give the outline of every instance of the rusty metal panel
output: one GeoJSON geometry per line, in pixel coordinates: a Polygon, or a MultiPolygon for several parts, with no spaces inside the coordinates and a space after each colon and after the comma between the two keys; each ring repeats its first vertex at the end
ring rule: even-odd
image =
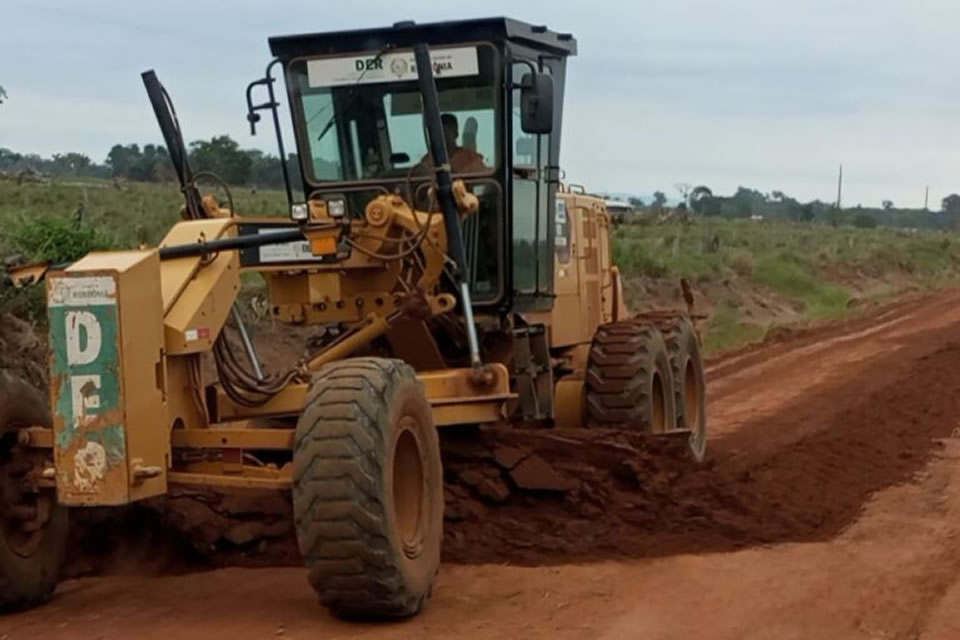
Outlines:
{"type": "Polygon", "coordinates": [[[159,258],[155,251],[95,253],[48,277],[48,313],[50,328],[51,403],[54,422],[54,450],[58,499],[66,505],[118,505],[165,492],[169,446],[163,361],[163,321],[159,258]]]}
{"type": "Polygon", "coordinates": [[[48,279],[48,308],[51,356],[51,396],[54,418],[56,468],[59,499],[66,504],[121,504],[127,501],[128,473],[126,440],[123,419],[123,391],[120,373],[120,332],[116,274],[52,277],[48,279]]]}

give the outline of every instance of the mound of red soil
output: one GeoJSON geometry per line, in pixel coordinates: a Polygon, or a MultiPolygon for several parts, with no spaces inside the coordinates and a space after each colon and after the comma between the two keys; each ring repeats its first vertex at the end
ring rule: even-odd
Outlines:
{"type": "MultiPolygon", "coordinates": [[[[450,562],[537,564],[571,562],[621,556],[642,557],[716,551],[788,541],[811,541],[832,538],[855,520],[873,493],[908,480],[922,469],[942,438],[950,435],[960,406],[959,352],[952,325],[911,336],[909,350],[882,351],[860,365],[847,364],[841,378],[802,393],[770,414],[752,415],[710,442],[712,457],[701,467],[691,462],[682,439],[649,439],[634,434],[595,432],[442,430],[446,479],[445,559],[450,562]]],[[[110,570],[109,550],[118,550],[121,565],[143,562],[159,571],[164,562],[176,570],[199,559],[205,564],[298,564],[288,495],[243,496],[185,489],[131,511],[115,510],[101,517],[83,510],[77,529],[76,555],[92,559],[78,572],[110,570]],[[149,550],[161,542],[159,557],[149,550]]],[[[0,366],[13,367],[38,386],[43,386],[44,348],[25,324],[15,320],[0,327],[0,366]]],[[[731,392],[748,398],[776,393],[777,377],[764,374],[731,392]]],[[[712,375],[722,377],[778,354],[769,348],[717,366],[712,375]]],[[[814,378],[822,361],[816,354],[801,357],[790,366],[814,378]]],[[[791,347],[828,338],[819,334],[791,341],[791,347]]],[[[859,339],[860,343],[899,339],[894,334],[859,339]]],[[[853,350],[849,339],[839,349],[853,350]]],[[[922,317],[936,318],[937,309],[922,317]]]]}
{"type": "Polygon", "coordinates": [[[872,386],[857,376],[832,386],[814,397],[806,396],[772,415],[747,422],[726,437],[711,443],[715,456],[698,468],[685,454],[683,443],[648,440],[632,434],[579,434],[512,432],[485,434],[483,447],[448,446],[447,532],[444,557],[451,562],[537,565],[625,556],[640,557],[718,551],[778,542],[823,540],[835,536],[856,519],[873,492],[910,480],[954,429],[951,417],[960,413],[960,348],[948,330],[927,334],[915,360],[896,353],[872,363],[872,386]],[[554,490],[522,491],[509,465],[522,456],[537,458],[539,468],[549,468],[554,490]],[[497,452],[513,451],[507,460],[497,452]]]}
{"type": "MultiPolygon", "coordinates": [[[[950,416],[960,413],[959,375],[960,347],[947,341],[949,332],[936,332],[923,337],[930,349],[912,360],[896,353],[872,363],[871,385],[857,376],[833,385],[814,397],[805,394],[775,413],[747,421],[727,436],[711,443],[713,456],[699,467],[689,458],[683,438],[652,439],[635,434],[598,431],[443,430],[446,510],[444,558],[447,562],[539,565],[624,557],[643,557],[718,551],[790,541],[813,541],[831,538],[855,521],[874,492],[910,480],[953,428],[950,416]]],[[[154,517],[184,538],[183,547],[164,541],[163,554],[186,548],[186,556],[210,565],[299,565],[288,495],[261,495],[178,489],[173,495],[146,505],[154,517]]],[[[137,527],[103,527],[99,529],[115,539],[122,556],[153,562],[129,536],[137,527]]],[[[186,562],[169,556],[174,571],[186,562]]]]}
{"type": "Polygon", "coordinates": [[[0,317],[0,370],[5,370],[9,373],[26,381],[40,389],[47,390],[47,373],[46,369],[47,357],[45,336],[40,335],[30,324],[10,314],[2,313],[0,317]]]}

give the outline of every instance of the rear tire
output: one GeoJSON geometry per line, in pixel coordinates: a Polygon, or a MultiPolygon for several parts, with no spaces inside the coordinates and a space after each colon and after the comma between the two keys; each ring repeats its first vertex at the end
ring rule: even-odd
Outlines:
{"type": "Polygon", "coordinates": [[[699,340],[693,325],[687,316],[676,318],[664,332],[665,340],[670,358],[673,376],[679,428],[690,432],[688,444],[691,455],[698,463],[704,461],[707,442],[707,423],[704,368],[700,350],[699,340]]]}
{"type": "Polygon", "coordinates": [[[324,605],[337,617],[352,619],[386,619],[407,617],[418,613],[429,596],[439,564],[443,532],[443,477],[438,434],[433,424],[431,408],[413,369],[401,361],[376,358],[355,358],[327,365],[315,376],[296,430],[293,466],[294,477],[293,500],[298,545],[309,572],[309,580],[324,605]]]}
{"type": "Polygon", "coordinates": [[[588,426],[607,428],[620,428],[654,434],[661,434],[675,429],[676,415],[673,375],[664,339],[657,328],[647,322],[625,321],[606,324],[598,328],[592,343],[587,365],[586,398],[588,426]]]}
{"type": "Polygon", "coordinates": [[[55,492],[50,490],[34,493],[23,487],[26,475],[37,461],[18,445],[18,433],[21,428],[31,426],[52,427],[46,399],[35,388],[0,371],[0,610],[21,610],[44,604],[50,600],[56,588],[65,551],[68,528],[68,510],[57,503],[55,492]],[[24,511],[36,514],[32,520],[22,515],[24,511]]]}

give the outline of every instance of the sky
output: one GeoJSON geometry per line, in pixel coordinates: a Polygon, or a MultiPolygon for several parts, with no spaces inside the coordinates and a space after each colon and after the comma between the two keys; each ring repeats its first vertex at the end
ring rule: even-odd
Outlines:
{"type": "Polygon", "coordinates": [[[154,3],[106,0],[2,0],[3,36],[0,40],[0,82],[9,97],[0,107],[0,147],[43,154],[80,150],[101,162],[113,143],[161,141],[139,75],[153,68],[173,97],[187,141],[227,133],[243,146],[274,150],[274,140],[265,127],[256,138],[249,135],[244,94],[248,82],[262,76],[269,59],[268,36],[382,26],[406,19],[425,21],[504,15],[576,35],[580,53],[568,63],[561,162],[569,181],[586,185],[590,191],[648,194],[659,189],[676,198],[678,184],[707,185],[717,193],[732,193],[740,184],[766,192],[778,190],[802,200],[835,200],[838,166],[844,164],[844,204],[922,206],[928,185],[932,209],[949,193],[960,192],[960,44],[960,3],[952,0],[680,0],[629,3],[574,0],[490,0],[472,5],[437,0],[340,2],[309,0],[166,0],[154,3]]]}

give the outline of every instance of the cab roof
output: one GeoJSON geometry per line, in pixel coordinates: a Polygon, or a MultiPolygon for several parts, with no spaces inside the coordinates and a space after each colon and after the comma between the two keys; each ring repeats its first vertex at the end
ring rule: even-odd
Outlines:
{"type": "Polygon", "coordinates": [[[398,23],[389,27],[271,37],[268,41],[272,55],[285,61],[302,56],[327,55],[347,52],[366,51],[378,51],[388,47],[407,48],[424,41],[429,45],[457,44],[467,41],[487,40],[498,43],[508,41],[552,54],[565,56],[576,55],[577,45],[573,35],[549,31],[545,26],[538,26],[504,17],[417,24],[411,21],[398,23]]]}

